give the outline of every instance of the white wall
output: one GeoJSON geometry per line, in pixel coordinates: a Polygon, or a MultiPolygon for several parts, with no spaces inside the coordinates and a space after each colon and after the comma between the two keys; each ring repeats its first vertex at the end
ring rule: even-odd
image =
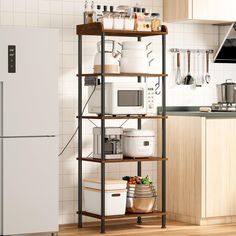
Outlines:
{"type": "MultiPolygon", "coordinates": [[[[60,68],[59,89],[58,93],[60,102],[60,149],[64,146],[76,128],[77,124],[75,117],[77,113],[77,81],[76,77],[77,67],[77,40],[75,32],[75,25],[82,23],[82,18],[84,1],[78,0],[0,0],[0,25],[10,25],[57,28],[60,30],[60,68]]],[[[175,64],[175,56],[168,52],[168,59],[167,64],[169,76],[167,80],[168,87],[167,100],[168,105],[208,105],[216,101],[215,84],[230,78],[234,79],[234,74],[236,71],[236,65],[210,65],[212,80],[211,84],[197,89],[192,89],[187,86],[174,86],[175,64]]],[[[76,222],[77,216],[75,213],[77,209],[77,168],[76,153],[77,143],[75,139],[60,160],[60,217],[59,222],[63,224],[76,222]]],[[[172,47],[195,48],[209,48],[216,49],[218,42],[218,27],[214,26],[195,25],[187,24],[168,24],[169,29],[168,44],[167,42],[168,49],[172,47]]],[[[138,3],[154,11],[162,12],[162,0],[155,0],[99,0],[98,3],[104,5],[111,5],[130,4],[134,5],[138,3]]],[[[113,165],[111,164],[107,166],[107,177],[114,178],[120,178],[125,175],[136,175],[136,165],[132,164],[119,164],[113,165]]],[[[98,38],[90,38],[86,37],[83,55],[84,64],[83,68],[88,71],[92,71],[92,64],[98,38]]],[[[92,131],[93,125],[86,120],[84,123],[84,156],[92,152],[92,131]]],[[[92,164],[84,163],[83,168],[83,173],[84,177],[97,177],[100,173],[100,169],[98,164],[92,164]]],[[[155,163],[145,163],[143,169],[143,175],[148,173],[156,183],[156,167],[155,163]]],[[[153,48],[158,57],[158,61],[161,61],[161,49],[160,38],[158,38],[153,48]]],[[[151,129],[155,129],[155,124],[151,123],[145,123],[145,126],[151,129]]],[[[135,127],[135,123],[130,121],[124,127],[135,127]]],[[[87,89],[84,89],[84,101],[86,101],[87,89]]],[[[184,70],[186,74],[186,59],[185,61],[184,70]]]]}

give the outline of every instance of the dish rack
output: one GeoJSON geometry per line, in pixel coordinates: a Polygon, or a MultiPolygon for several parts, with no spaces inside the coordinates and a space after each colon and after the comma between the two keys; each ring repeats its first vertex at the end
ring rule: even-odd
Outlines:
{"type": "Polygon", "coordinates": [[[166,77],[168,76],[166,73],[166,36],[168,33],[167,27],[163,25],[161,32],[147,32],[124,30],[110,30],[104,29],[102,23],[93,23],[89,24],[78,25],[76,30],[78,37],[78,117],[78,159],[78,221],[78,227],[82,229],[83,225],[82,216],[86,216],[100,219],[101,223],[101,233],[106,233],[106,221],[112,219],[137,218],[137,223],[142,225],[142,218],[147,217],[161,217],[162,219],[161,227],[166,229],[166,160],[167,162],[166,153],[166,118],[167,120],[166,111],[166,77]],[[162,210],[144,214],[130,213],[126,213],[125,215],[109,216],[105,216],[105,164],[114,163],[137,162],[137,175],[142,176],[142,161],[159,161],[162,165],[162,193],[161,197],[162,203],[162,210]],[[137,120],[137,128],[142,130],[142,119],[162,119],[162,153],[161,157],[141,158],[136,158],[117,160],[109,160],[105,159],[105,121],[114,119],[133,119],[137,120]],[[139,115],[123,116],[111,116],[105,115],[105,77],[117,77],[121,76],[130,77],[137,77],[137,81],[141,82],[143,77],[153,77],[162,78],[162,114],[154,116],[143,116],[139,115]],[[117,74],[105,73],[105,36],[130,37],[136,38],[139,42],[143,37],[162,36],[162,73],[158,74],[150,74],[142,73],[138,74],[134,73],[123,73],[117,74]],[[101,214],[98,215],[83,211],[82,206],[82,195],[83,190],[82,179],[82,162],[84,161],[95,163],[100,163],[101,167],[101,214]],[[82,123],[83,119],[93,119],[101,121],[101,159],[98,159],[82,157],[82,123]],[[86,76],[96,76],[101,78],[101,115],[85,116],[83,114],[82,100],[83,96],[82,91],[82,79],[86,76]],[[101,40],[101,73],[87,74],[83,73],[82,68],[83,58],[82,60],[83,36],[100,36],[101,40]]]}

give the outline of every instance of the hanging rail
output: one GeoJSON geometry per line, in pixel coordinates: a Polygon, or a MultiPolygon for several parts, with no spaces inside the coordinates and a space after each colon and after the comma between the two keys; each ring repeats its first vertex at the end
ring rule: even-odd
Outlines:
{"type": "Polygon", "coordinates": [[[182,49],[176,48],[172,48],[171,47],[170,52],[175,53],[179,53],[177,52],[183,53],[187,53],[189,51],[192,53],[199,53],[203,54],[207,53],[212,54],[214,53],[214,50],[212,49],[182,49]]]}

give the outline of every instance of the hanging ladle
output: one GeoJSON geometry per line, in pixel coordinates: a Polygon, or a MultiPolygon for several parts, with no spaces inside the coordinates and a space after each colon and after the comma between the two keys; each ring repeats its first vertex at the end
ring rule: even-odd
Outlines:
{"type": "Polygon", "coordinates": [[[188,57],[188,73],[184,79],[184,84],[186,85],[190,85],[194,84],[194,79],[191,74],[190,71],[191,58],[191,54],[190,50],[187,51],[188,57]]]}
{"type": "Polygon", "coordinates": [[[209,84],[211,80],[211,77],[209,73],[209,51],[206,51],[206,71],[205,80],[207,84],[209,84]]]}

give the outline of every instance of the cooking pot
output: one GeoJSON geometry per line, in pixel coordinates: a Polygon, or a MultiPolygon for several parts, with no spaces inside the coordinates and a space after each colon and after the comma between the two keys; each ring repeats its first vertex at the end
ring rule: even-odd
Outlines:
{"type": "Polygon", "coordinates": [[[226,82],[222,84],[217,85],[217,90],[218,102],[223,103],[236,103],[236,83],[232,82],[232,80],[226,80],[226,82]]]}
{"type": "Polygon", "coordinates": [[[152,52],[153,51],[147,52],[147,50],[122,50],[121,53],[122,57],[128,57],[133,58],[140,57],[147,58],[152,52]]]}
{"type": "Polygon", "coordinates": [[[154,59],[150,59],[143,57],[129,58],[131,57],[122,57],[120,61],[120,71],[123,73],[149,73],[149,69],[151,64],[154,59]]]}
{"type": "MultiPolygon", "coordinates": [[[[119,57],[119,53],[115,53],[115,41],[111,40],[106,40],[105,43],[105,72],[108,73],[120,73],[120,69],[119,60],[118,55],[119,57]]],[[[101,42],[98,42],[97,47],[98,52],[96,54],[94,60],[94,73],[101,73],[101,42]]]]}
{"type": "Polygon", "coordinates": [[[126,42],[121,42],[123,43],[119,45],[123,47],[121,48],[124,50],[147,50],[152,43],[146,43],[138,41],[124,41],[126,42]]]}

